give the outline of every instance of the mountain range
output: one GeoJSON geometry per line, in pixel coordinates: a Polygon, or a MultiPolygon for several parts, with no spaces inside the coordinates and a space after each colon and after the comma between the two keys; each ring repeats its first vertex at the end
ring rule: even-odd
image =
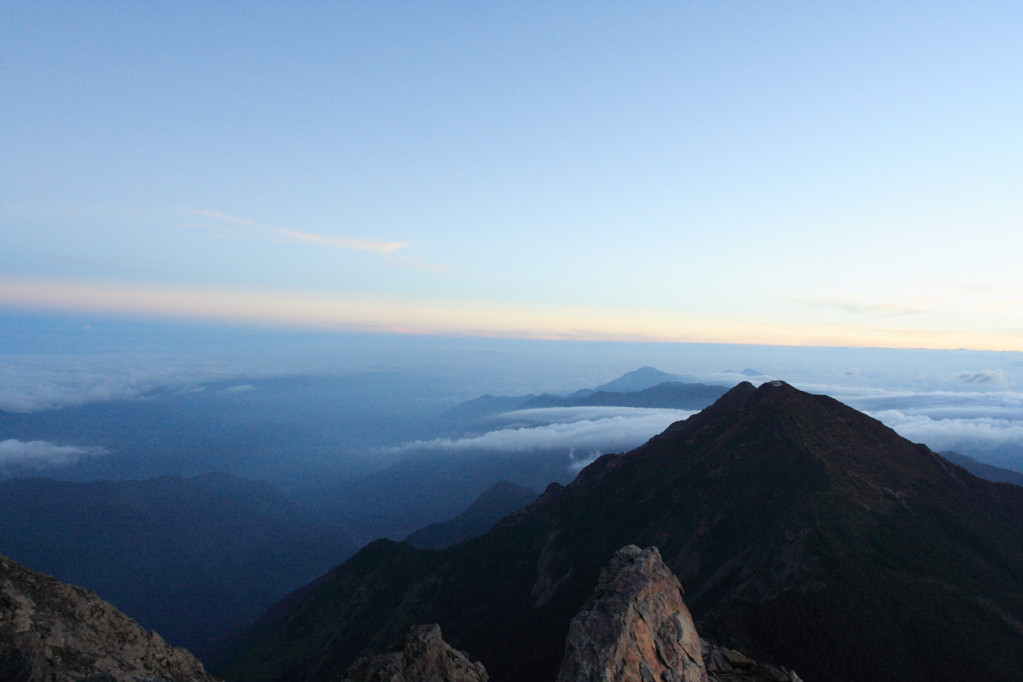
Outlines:
{"type": "Polygon", "coordinates": [[[629,372],[614,380],[591,389],[580,389],[566,395],[557,395],[548,393],[513,396],[484,395],[451,408],[435,418],[434,423],[449,430],[472,428],[486,417],[518,410],[553,407],[608,406],[685,409],[690,410],[702,409],[713,402],[727,391],[727,387],[694,382],[691,377],[667,373],[652,367],[643,367],[629,372]]]}
{"type": "Polygon", "coordinates": [[[633,452],[601,456],[567,486],[552,484],[531,506],[504,519],[484,535],[436,552],[382,539],[368,545],[349,560],[272,608],[235,646],[235,654],[223,671],[228,680],[317,680],[338,678],[358,655],[379,651],[416,623],[438,622],[452,645],[485,662],[492,679],[502,682],[555,679],[570,621],[594,589],[600,569],[622,545],[655,546],[681,583],[701,634],[771,664],[798,671],[805,681],[920,680],[1023,680],[1023,488],[981,480],[926,448],[905,440],[879,422],[828,397],[803,393],[781,381],[738,385],[707,409],[670,427],[633,452]]]}

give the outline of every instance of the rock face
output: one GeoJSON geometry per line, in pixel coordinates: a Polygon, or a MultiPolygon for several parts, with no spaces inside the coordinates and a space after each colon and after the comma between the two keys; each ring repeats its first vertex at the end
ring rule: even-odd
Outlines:
{"type": "Polygon", "coordinates": [[[570,624],[565,651],[557,682],[707,682],[708,678],[701,655],[701,643],[690,614],[682,598],[682,588],[678,580],[663,562],[656,547],[641,550],[633,544],[617,550],[608,567],[601,572],[595,593],[570,624]]]}
{"type": "Polygon", "coordinates": [[[715,645],[702,639],[702,653],[708,674],[709,682],[802,682],[800,677],[793,671],[770,665],[756,662],[736,650],[715,645]]]}
{"type": "Polygon", "coordinates": [[[471,661],[465,653],[452,648],[442,638],[439,624],[413,626],[402,641],[394,645],[382,654],[357,659],[345,675],[344,682],[487,682],[489,678],[482,663],[471,661]]]}
{"type": "Polygon", "coordinates": [[[77,682],[81,680],[112,682],[135,682],[139,680],[170,680],[174,682],[215,682],[215,678],[206,673],[201,663],[183,648],[168,646],[157,633],[147,630],[89,590],[57,581],[51,577],[31,571],[4,557],[0,557],[0,678],[8,682],[77,682]]]}

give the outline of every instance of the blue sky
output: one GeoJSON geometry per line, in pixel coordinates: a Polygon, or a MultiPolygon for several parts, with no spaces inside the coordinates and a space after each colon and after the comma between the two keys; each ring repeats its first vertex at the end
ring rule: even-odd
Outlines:
{"type": "Polygon", "coordinates": [[[1016,3],[333,3],[12,3],[0,8],[0,310],[186,318],[317,328],[487,336],[1023,350],[1023,125],[1023,5],[1016,3]]]}

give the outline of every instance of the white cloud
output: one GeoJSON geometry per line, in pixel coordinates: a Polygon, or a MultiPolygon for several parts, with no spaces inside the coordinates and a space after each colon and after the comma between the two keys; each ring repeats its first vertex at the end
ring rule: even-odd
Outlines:
{"type": "Polygon", "coordinates": [[[934,451],[953,450],[967,453],[1003,449],[1007,446],[1018,448],[1023,454],[1023,420],[988,417],[936,419],[924,414],[907,414],[897,410],[887,410],[871,414],[907,439],[925,444],[934,451]]]}
{"type": "Polygon", "coordinates": [[[560,449],[607,452],[625,451],[636,447],[663,430],[673,422],[686,418],[695,412],[680,410],[610,407],[582,407],[578,408],[549,408],[507,413],[500,418],[510,422],[507,426],[483,434],[456,439],[438,439],[406,443],[389,451],[396,453],[429,450],[456,452],[484,451],[515,452],[560,449]]]}
{"type": "Polygon", "coordinates": [[[75,463],[84,457],[99,456],[110,454],[105,448],[94,446],[59,445],[45,441],[22,441],[14,439],[8,439],[0,442],[0,468],[23,467],[39,470],[51,467],[71,465],[75,463]]]}
{"type": "Polygon", "coordinates": [[[569,454],[569,471],[578,472],[593,462],[603,454],[597,450],[590,451],[587,454],[580,456],[573,449],[569,454]]]}
{"type": "Polygon", "coordinates": [[[171,362],[164,358],[140,358],[115,360],[65,356],[59,357],[0,357],[0,410],[23,413],[78,406],[90,403],[135,398],[156,392],[178,392],[190,390],[212,381],[228,379],[228,375],[210,366],[198,366],[188,363],[171,362]]]}
{"type": "MultiPolygon", "coordinates": [[[[405,248],[408,244],[404,242],[367,240],[341,237],[332,237],[289,229],[267,227],[251,219],[227,214],[218,211],[203,209],[182,209],[189,213],[220,222],[242,226],[255,235],[262,234],[264,238],[273,235],[282,236],[290,240],[320,244],[329,247],[388,255],[405,248]]],[[[236,230],[218,225],[183,223],[182,226],[215,231],[231,235],[240,235],[236,230]]]]}

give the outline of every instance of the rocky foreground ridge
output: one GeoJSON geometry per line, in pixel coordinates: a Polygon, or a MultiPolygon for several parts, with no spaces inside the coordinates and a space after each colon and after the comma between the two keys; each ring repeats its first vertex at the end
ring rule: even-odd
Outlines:
{"type": "MultiPolygon", "coordinates": [[[[557,682],[802,682],[794,672],[768,665],[760,665],[739,652],[701,641],[684,601],[681,583],[664,563],[656,547],[641,549],[631,544],[617,551],[608,566],[602,572],[595,592],[571,623],[557,682]]],[[[344,676],[345,682],[489,682],[484,665],[443,641],[439,624],[412,626],[403,639],[380,654],[357,659],[344,676]]]]}
{"type": "Polygon", "coordinates": [[[13,682],[216,682],[199,661],[183,648],[169,646],[159,634],[145,629],[90,590],[60,582],[53,578],[30,570],[5,557],[0,557],[0,681],[13,682]]]}

